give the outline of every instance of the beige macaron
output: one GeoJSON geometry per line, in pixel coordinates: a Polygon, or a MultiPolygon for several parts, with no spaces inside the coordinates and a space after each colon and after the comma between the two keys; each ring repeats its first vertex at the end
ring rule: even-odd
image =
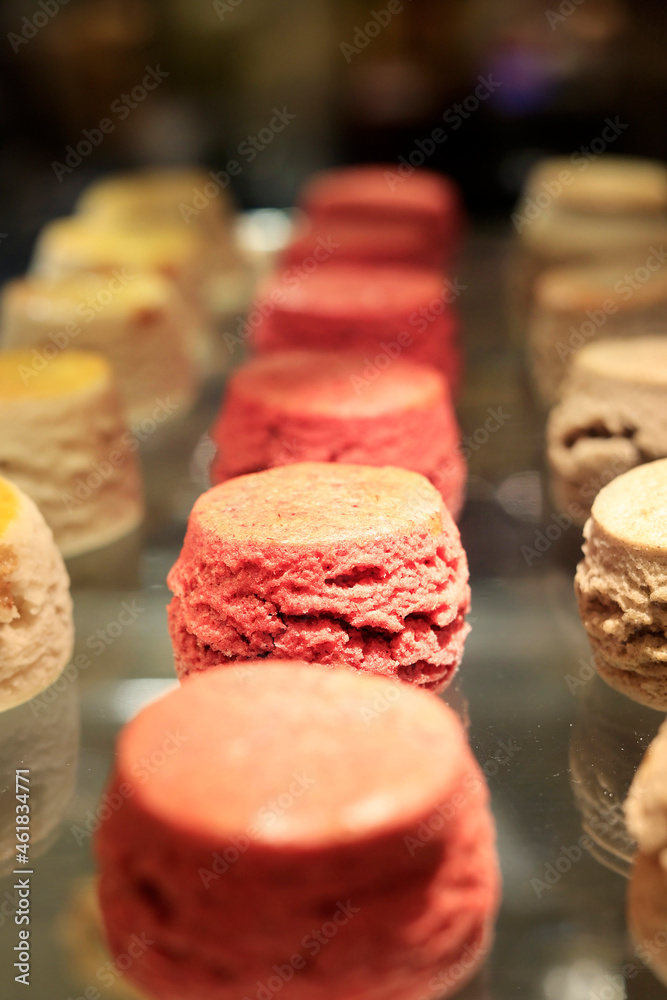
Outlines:
{"type": "Polygon", "coordinates": [[[552,405],[561,395],[564,381],[575,356],[585,345],[603,338],[628,337],[663,334],[667,327],[667,251],[659,244],[645,252],[625,254],[601,264],[583,264],[551,268],[544,271],[536,281],[528,332],[529,357],[531,373],[538,393],[547,404],[552,405]]]}
{"type": "Polygon", "coordinates": [[[596,669],[605,681],[634,700],[662,711],[667,710],[667,458],[635,468],[619,476],[600,491],[593,504],[591,515],[584,529],[584,557],[577,568],[575,586],[580,614],[593,650],[596,669]]]}
{"type": "Polygon", "coordinates": [[[583,524],[590,514],[591,506],[598,491],[617,476],[640,464],[667,457],[667,335],[626,339],[604,339],[585,346],[574,356],[560,402],[552,409],[547,425],[547,447],[553,497],[559,510],[570,515],[576,523],[583,524]]]}
{"type": "Polygon", "coordinates": [[[8,480],[0,478],[0,712],[28,700],[51,685],[60,675],[72,653],[74,633],[69,580],[62,558],[54,542],[52,534],[32,500],[8,480]]]}

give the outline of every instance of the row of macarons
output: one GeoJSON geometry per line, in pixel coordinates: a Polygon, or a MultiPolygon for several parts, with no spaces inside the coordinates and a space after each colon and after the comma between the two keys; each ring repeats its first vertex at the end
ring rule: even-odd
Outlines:
{"type": "MultiPolygon", "coordinates": [[[[285,994],[297,997],[418,997],[452,992],[473,975],[488,953],[499,893],[499,874],[486,784],[455,714],[430,693],[448,685],[462,657],[469,593],[465,553],[441,492],[425,475],[397,465],[421,462],[441,488],[459,439],[446,380],[439,369],[393,355],[381,379],[364,375],[367,358],[284,350],[253,362],[234,378],[219,421],[222,448],[213,475],[225,481],[199,498],[191,514],[183,550],[169,578],[174,594],[168,617],[182,687],[143,710],[122,733],[106,801],[117,803],[96,836],[102,910],[112,955],[123,956],[142,933],[154,943],[133,962],[128,976],[152,997],[236,998],[280,982],[285,994]],[[263,472],[238,476],[233,461],[257,461],[274,438],[293,446],[296,433],[299,449],[263,472]],[[332,461],[299,461],[310,446],[332,461]],[[432,444],[434,420],[444,442],[432,444]],[[369,381],[363,392],[356,391],[355,377],[369,381]]],[[[381,348],[371,317],[380,314],[387,330],[400,335],[390,304],[423,275],[409,267],[383,272],[381,301],[367,284],[352,340],[360,351],[381,348]]],[[[50,554],[57,571],[46,596],[57,597],[59,625],[68,618],[62,564],[53,545],[50,554]]],[[[442,303],[442,272],[428,271],[429,307],[442,303]]],[[[2,536],[21,563],[13,542],[22,525],[15,516],[2,536]]],[[[19,510],[34,520],[37,510],[23,496],[19,510]]],[[[329,310],[335,313],[336,278],[332,272],[329,310]]],[[[64,659],[71,636],[61,628],[64,659]]]]}
{"type": "MultiPolygon", "coordinates": [[[[296,463],[228,480],[201,495],[191,514],[184,546],[168,580],[174,592],[168,618],[182,687],[146,707],[120,734],[114,772],[103,797],[109,808],[96,836],[102,914],[113,957],[123,956],[143,933],[154,943],[134,961],[127,975],[150,996],[226,998],[245,995],[287,968],[293,997],[418,997],[454,991],[487,959],[499,894],[499,873],[487,787],[456,714],[431,693],[447,687],[462,657],[469,597],[467,565],[457,529],[437,490],[424,476],[404,469],[339,463],[296,463]],[[310,936],[323,946],[310,953],[310,936]]],[[[21,700],[52,681],[71,655],[71,607],[64,564],[35,505],[5,479],[0,482],[5,620],[1,629],[4,699],[21,700]]]]}
{"type": "Polygon", "coordinates": [[[537,398],[550,409],[546,437],[553,500],[559,514],[582,527],[588,519],[596,493],[616,476],[643,463],[667,456],[667,220],[667,166],[655,161],[605,155],[585,163],[559,158],[542,162],[529,177],[514,217],[519,249],[512,263],[516,315],[525,334],[530,373],[537,398]]]}
{"type": "Polygon", "coordinates": [[[542,403],[551,408],[563,395],[572,363],[581,349],[601,339],[664,335],[667,323],[667,257],[664,246],[667,235],[667,166],[660,162],[606,154],[575,165],[576,158],[543,159],[529,175],[513,217],[517,237],[508,275],[515,332],[526,343],[530,370],[536,395],[542,403]]]}
{"type": "MultiPolygon", "coordinates": [[[[575,588],[579,611],[592,648],[595,668],[607,685],[662,714],[667,710],[667,676],[664,669],[667,538],[663,529],[667,507],[667,353],[667,167],[662,163],[606,154],[595,157],[574,156],[543,161],[531,172],[513,218],[517,242],[509,281],[516,336],[526,343],[529,370],[537,399],[550,409],[546,432],[552,494],[560,521],[550,527],[556,536],[570,523],[584,526],[583,556],[575,575],[575,588]]],[[[626,803],[623,841],[637,847],[627,899],[630,931],[639,953],[667,983],[667,963],[661,937],[665,924],[667,821],[667,783],[665,779],[666,726],[661,728],[635,777],[626,803]]],[[[603,778],[606,807],[610,784],[603,778]]]]}
{"type": "MultiPolygon", "coordinates": [[[[300,460],[338,460],[403,466],[423,473],[437,485],[455,516],[462,507],[466,473],[451,396],[461,381],[461,357],[456,337],[457,319],[442,267],[453,259],[460,238],[461,214],[454,186],[427,173],[411,178],[405,189],[390,192],[380,167],[334,171],[311,183],[303,195],[304,218],[283,258],[256,290],[240,341],[256,356],[232,375],[220,416],[211,432],[219,451],[211,471],[213,482],[249,471],[300,460]],[[333,254],[303,256],[314,240],[319,248],[328,240],[333,254]],[[391,233],[412,233],[407,246],[391,233]]],[[[156,427],[183,417],[194,402],[194,382],[185,344],[192,329],[168,296],[159,310],[148,286],[182,284],[174,256],[179,232],[188,246],[199,232],[176,224],[177,210],[196,181],[194,173],[154,172],[99,181],[82,196],[79,213],[50,225],[37,243],[35,272],[5,289],[0,360],[0,405],[5,431],[0,437],[0,468],[37,502],[67,558],[107,545],[135,529],[145,513],[138,455],[139,445],[156,427]],[[105,303],[81,320],[86,291],[106,289],[105,303]],[[48,264],[67,257],[63,267],[48,264]],[[67,256],[71,242],[78,253],[67,256]]],[[[227,230],[219,205],[205,232],[209,258],[227,230]]]]}
{"type": "Polygon", "coordinates": [[[48,223],[39,235],[27,275],[4,286],[0,306],[0,345],[5,349],[26,349],[31,353],[30,374],[36,374],[63,349],[74,348],[106,354],[116,372],[128,422],[133,426],[150,414],[158,399],[168,396],[181,414],[192,404],[199,378],[226,369],[236,348],[251,338],[261,347],[380,348],[381,341],[419,360],[456,364],[441,353],[440,333],[453,334],[453,312],[443,304],[442,270],[452,259],[460,241],[461,213],[456,188],[446,180],[424,172],[392,192],[379,166],[326,172],[305,187],[290,239],[276,261],[264,242],[249,238],[224,189],[203,195],[212,184],[205,172],[190,169],[140,171],[108,176],[84,189],[73,214],[48,223]],[[257,279],[271,261],[277,266],[256,291],[252,309],[248,310],[257,279]],[[431,330],[432,309],[439,320],[431,330]]]}

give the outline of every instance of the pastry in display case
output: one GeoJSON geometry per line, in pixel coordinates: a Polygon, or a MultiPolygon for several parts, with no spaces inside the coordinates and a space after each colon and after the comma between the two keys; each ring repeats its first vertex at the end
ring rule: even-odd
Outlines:
{"type": "Polygon", "coordinates": [[[126,425],[113,372],[107,360],[100,355],[75,350],[62,352],[49,360],[38,352],[10,351],[0,352],[0,423],[4,429],[0,439],[0,466],[8,477],[36,502],[63,556],[72,557],[107,545],[135,530],[144,518],[142,477],[136,454],[138,445],[126,425]]]}
{"type": "Polygon", "coordinates": [[[574,152],[570,157],[550,157],[539,161],[527,177],[521,197],[512,215],[517,245],[508,276],[515,324],[523,332],[530,311],[536,281],[544,270],[554,267],[586,266],[595,265],[628,253],[646,257],[667,238],[667,168],[662,162],[627,156],[592,154],[590,150],[574,152]]]}
{"type": "Polygon", "coordinates": [[[667,457],[667,337],[640,336],[630,339],[605,339],[583,347],[573,358],[560,400],[550,413],[546,435],[552,494],[559,511],[569,514],[577,524],[583,525],[589,516],[596,493],[615,477],[640,464],[667,457]]]}
{"type": "Polygon", "coordinates": [[[8,479],[0,478],[0,712],[25,702],[51,685],[61,674],[72,654],[74,633],[69,581],[62,557],[54,542],[52,533],[33,501],[8,479]]]}
{"type": "Polygon", "coordinates": [[[458,668],[469,627],[465,619],[469,606],[468,569],[458,530],[437,489],[423,476],[403,469],[334,463],[302,462],[232,479],[204,493],[193,506],[182,551],[167,580],[174,596],[169,607],[169,624],[179,677],[253,656],[337,663],[439,691],[448,685],[458,668]]]}
{"type": "Polygon", "coordinates": [[[175,312],[179,307],[178,321],[187,352],[202,371],[206,370],[213,347],[213,319],[206,299],[207,261],[206,246],[199,231],[193,228],[175,224],[163,224],[140,228],[129,224],[110,227],[91,215],[78,214],[52,220],[41,230],[34,248],[29,275],[56,281],[85,272],[101,273],[111,285],[111,291],[120,285],[131,284],[135,275],[146,271],[155,272],[172,283],[181,296],[182,305],[169,307],[175,312]]]}
{"type": "Polygon", "coordinates": [[[294,998],[385,998],[415,1000],[431,993],[442,995],[453,978],[458,988],[479,969],[490,949],[499,891],[499,875],[486,781],[468,746],[456,715],[433,695],[379,677],[309,664],[261,662],[200,674],[144,709],[121,733],[108,793],[123,800],[101,825],[96,837],[101,907],[112,956],[131,954],[129,944],[143,934],[148,946],[128,965],[127,978],[150,996],[166,1000],[222,1000],[254,995],[259,987],[294,998]]]}
{"type": "Polygon", "coordinates": [[[200,233],[205,250],[205,290],[207,303],[214,314],[223,318],[246,307],[250,288],[250,274],[237,240],[235,210],[226,184],[222,184],[215,171],[192,167],[144,169],[106,175],[86,187],[76,204],[76,210],[111,228],[134,227],[148,231],[153,227],[170,226],[190,227],[200,233]]]}
{"type": "Polygon", "coordinates": [[[463,210],[460,195],[455,183],[445,176],[425,169],[417,170],[409,165],[394,164],[372,164],[327,170],[313,176],[301,189],[298,205],[317,228],[323,231],[332,224],[365,224],[371,234],[375,225],[390,223],[408,226],[421,237],[421,260],[425,266],[442,267],[451,262],[460,248],[463,231],[463,210]]]}
{"type": "Polygon", "coordinates": [[[400,358],[380,369],[360,355],[336,352],[283,351],[258,356],[236,370],[229,378],[220,413],[210,433],[219,450],[210,470],[213,482],[281,465],[305,461],[327,461],[407,468],[425,475],[439,490],[454,519],[462,511],[467,467],[460,446],[460,432],[446,382],[437,369],[400,358]]]}
{"type": "Polygon", "coordinates": [[[603,264],[549,269],[543,272],[535,284],[528,334],[530,368],[538,395],[550,406],[560,397],[573,358],[584,346],[600,339],[664,334],[667,324],[667,256],[658,245],[642,256],[626,255],[603,264]]]}
{"type": "Polygon", "coordinates": [[[63,351],[74,349],[98,352],[106,356],[113,366],[129,423],[134,427],[151,418],[159,403],[163,420],[184,415],[193,404],[196,392],[196,376],[189,343],[183,332],[188,329],[191,315],[174,283],[158,273],[123,265],[104,274],[84,271],[48,278],[31,275],[11,281],[4,286],[0,300],[0,342],[3,349],[20,349],[33,352],[32,367],[36,369],[51,363],[63,351]]]}
{"type": "Polygon", "coordinates": [[[458,337],[458,318],[454,309],[457,291],[438,271],[406,267],[399,268],[333,263],[306,276],[286,279],[278,270],[260,283],[243,330],[252,348],[260,353],[291,349],[349,351],[366,354],[370,363],[385,368],[399,356],[439,367],[445,374],[454,393],[462,378],[462,360],[458,337]]]}
{"type": "Polygon", "coordinates": [[[667,656],[665,649],[667,622],[667,523],[664,517],[667,501],[667,458],[641,465],[616,478],[598,493],[585,529],[584,556],[577,569],[575,585],[580,614],[594,654],[594,664],[601,677],[610,685],[639,703],[663,711],[667,710],[667,656]]]}

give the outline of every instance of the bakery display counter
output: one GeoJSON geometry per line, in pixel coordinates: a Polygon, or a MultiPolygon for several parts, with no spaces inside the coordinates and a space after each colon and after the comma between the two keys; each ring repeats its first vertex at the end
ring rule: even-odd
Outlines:
{"type": "MultiPolygon", "coordinates": [[[[504,890],[494,946],[486,964],[460,994],[462,1000],[654,1000],[666,992],[644,963],[654,942],[634,947],[627,934],[625,903],[633,844],[620,808],[639,760],[662,720],[661,714],[631,703],[604,686],[593,670],[587,638],[578,616],[572,587],[582,530],[551,507],[544,455],[544,415],[531,399],[521,347],[505,328],[503,273],[510,246],[506,232],[484,232],[473,235],[459,270],[466,370],[458,411],[469,470],[468,492],[459,527],[469,560],[472,591],[471,631],[457,680],[442,696],[468,725],[471,744],[489,786],[497,829],[504,890]]],[[[218,408],[223,381],[216,377],[208,381],[193,411],[148,436],[141,446],[149,514],[142,533],[72,563],[76,643],[72,669],[54,694],[41,694],[46,724],[40,746],[22,735],[34,714],[32,702],[15,712],[17,738],[0,748],[2,787],[14,782],[14,768],[28,767],[45,778],[41,853],[34,844],[31,880],[31,995],[39,1000],[97,1000],[136,996],[104,950],[90,878],[94,877],[93,836],[115,803],[104,795],[119,729],[150,700],[177,684],[165,610],[170,597],[165,576],[178,557],[191,505],[206,486],[206,468],[212,452],[208,433],[218,408]],[[77,754],[77,712],[81,725],[77,754]]],[[[8,983],[14,960],[18,875],[0,876],[0,970],[8,983]]],[[[464,959],[450,971],[450,987],[469,978],[464,959]]],[[[0,860],[9,859],[4,836],[9,817],[1,816],[0,860]]]]}

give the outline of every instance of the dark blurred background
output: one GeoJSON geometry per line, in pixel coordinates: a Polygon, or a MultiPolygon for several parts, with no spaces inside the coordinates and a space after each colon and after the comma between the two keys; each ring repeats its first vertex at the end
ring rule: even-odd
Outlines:
{"type": "Polygon", "coordinates": [[[486,219],[509,211],[528,168],[542,153],[572,153],[601,136],[607,117],[618,124],[612,152],[667,158],[665,115],[667,91],[667,4],[662,0],[378,0],[170,0],[3,0],[0,15],[0,232],[0,277],[23,270],[35,235],[47,218],[69,211],[79,191],[102,171],[143,164],[198,162],[219,170],[234,159],[243,167],[231,186],[241,207],[289,206],[304,176],[324,165],[372,160],[419,163],[450,173],[461,184],[470,213],[486,219]],[[281,131],[271,131],[276,109],[293,117],[281,131]]]}

